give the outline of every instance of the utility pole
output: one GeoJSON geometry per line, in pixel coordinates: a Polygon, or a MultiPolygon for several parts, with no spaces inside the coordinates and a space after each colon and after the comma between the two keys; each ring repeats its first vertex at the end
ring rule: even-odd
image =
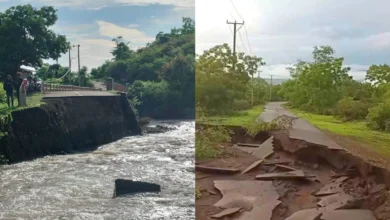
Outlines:
{"type": "Polygon", "coordinates": [[[79,86],[81,86],[81,82],[80,69],[80,46],[78,43],[78,45],[73,45],[73,47],[76,47],[77,46],[78,52],[78,67],[79,81],[79,86]]]}
{"type": "Polygon", "coordinates": [[[270,75],[270,103],[272,100],[272,83],[273,75],[270,75]]]}
{"type": "MultiPolygon", "coordinates": [[[[233,33],[233,55],[235,59],[236,57],[236,34],[239,30],[244,24],[244,20],[242,23],[235,22],[237,21],[231,22],[227,21],[227,24],[233,24],[234,28],[233,33]],[[237,31],[237,24],[241,25],[239,29],[237,31]]],[[[236,62],[234,59],[233,64],[233,70],[235,70],[235,62],[236,62]]]]}

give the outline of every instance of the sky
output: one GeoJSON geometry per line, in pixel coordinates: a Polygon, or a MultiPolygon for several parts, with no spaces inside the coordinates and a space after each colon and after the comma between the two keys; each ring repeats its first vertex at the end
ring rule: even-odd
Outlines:
{"type": "Polygon", "coordinates": [[[383,64],[390,61],[390,17],[389,13],[390,1],[386,0],[298,0],[196,0],[196,54],[202,54],[206,50],[220,44],[227,43],[232,47],[233,43],[233,25],[226,24],[227,20],[240,22],[245,21],[244,26],[237,32],[237,51],[262,57],[267,64],[261,71],[261,77],[267,78],[272,75],[277,78],[288,78],[289,74],[286,68],[299,60],[311,61],[314,46],[330,45],[336,52],[336,56],[345,58],[344,64],[352,68],[350,74],[356,79],[364,79],[366,71],[372,64],[383,64]]]}
{"type": "MultiPolygon", "coordinates": [[[[42,6],[53,6],[57,9],[58,20],[56,24],[50,28],[58,34],[65,35],[72,45],[80,45],[80,66],[87,66],[89,70],[101,65],[107,60],[112,59],[111,52],[115,45],[112,39],[121,35],[126,42],[130,42],[129,46],[133,49],[141,47],[154,40],[159,31],[170,32],[171,28],[182,26],[182,17],[190,17],[194,19],[195,14],[194,3],[195,0],[65,0],[61,1],[57,0],[0,0],[0,11],[3,11],[12,6],[24,4],[30,4],[38,8],[42,6]]],[[[72,70],[77,70],[77,46],[71,50],[72,66],[72,70]]],[[[69,66],[69,55],[64,53],[58,61],[62,66],[69,66]]],[[[49,60],[48,63],[56,63],[49,60]]]]}

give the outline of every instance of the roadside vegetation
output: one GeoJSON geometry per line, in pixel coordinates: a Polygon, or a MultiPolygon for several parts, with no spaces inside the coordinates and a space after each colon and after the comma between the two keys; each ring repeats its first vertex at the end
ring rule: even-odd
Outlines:
{"type": "Polygon", "coordinates": [[[113,59],[107,61],[101,66],[91,70],[92,77],[98,80],[105,79],[110,76],[117,83],[128,85],[128,97],[133,106],[138,112],[140,117],[163,118],[194,118],[195,110],[194,96],[195,60],[195,24],[193,20],[189,18],[183,18],[183,23],[181,28],[172,28],[169,33],[159,32],[154,41],[149,43],[144,47],[134,51],[123,38],[119,36],[113,40],[117,46],[112,50],[113,59]]]}
{"type": "Polygon", "coordinates": [[[195,90],[196,110],[196,124],[205,126],[198,126],[196,133],[196,159],[206,159],[220,157],[225,154],[223,144],[230,141],[230,131],[226,129],[226,126],[240,126],[244,127],[252,125],[262,111],[265,103],[269,94],[269,85],[264,81],[254,77],[261,66],[265,65],[261,58],[240,53],[235,56],[227,43],[213,47],[196,58],[196,86],[195,90]]]}
{"type": "Polygon", "coordinates": [[[335,51],[329,46],[314,47],[312,62],[300,61],[290,68],[291,79],[283,83],[278,89],[277,93],[280,98],[288,101],[288,107],[299,116],[301,116],[318,127],[340,135],[349,136],[366,143],[379,152],[390,151],[390,71],[390,66],[386,64],[380,65],[372,65],[367,72],[365,82],[359,82],[355,80],[349,75],[350,68],[343,65],[344,58],[335,56],[335,51]]]}

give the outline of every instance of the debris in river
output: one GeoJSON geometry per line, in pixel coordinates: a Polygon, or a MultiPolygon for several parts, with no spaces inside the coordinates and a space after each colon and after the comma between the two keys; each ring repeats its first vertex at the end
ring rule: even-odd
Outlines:
{"type": "Polygon", "coordinates": [[[196,165],[195,168],[196,170],[206,172],[225,173],[223,174],[232,174],[240,172],[240,170],[238,169],[232,168],[234,169],[229,168],[225,168],[209,167],[196,165]]]}
{"type": "Polygon", "coordinates": [[[145,182],[128,180],[124,179],[116,179],[115,182],[115,186],[113,198],[114,198],[130,194],[153,192],[157,193],[161,192],[161,186],[157,184],[145,182]]]}
{"type": "Polygon", "coordinates": [[[285,219],[286,220],[318,220],[318,218],[322,213],[324,209],[325,208],[315,208],[311,209],[307,209],[298,211],[292,214],[292,215],[285,219]]]}

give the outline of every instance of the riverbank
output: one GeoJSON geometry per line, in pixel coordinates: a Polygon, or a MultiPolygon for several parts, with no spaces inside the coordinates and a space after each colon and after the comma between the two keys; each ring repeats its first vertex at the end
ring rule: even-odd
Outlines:
{"type": "Polygon", "coordinates": [[[125,95],[117,96],[89,96],[46,98],[43,105],[11,112],[11,119],[8,126],[3,126],[4,134],[1,138],[0,153],[11,163],[19,162],[33,159],[48,155],[70,153],[76,151],[95,149],[100,145],[114,141],[128,135],[135,135],[141,133],[139,125],[125,95]]]}

